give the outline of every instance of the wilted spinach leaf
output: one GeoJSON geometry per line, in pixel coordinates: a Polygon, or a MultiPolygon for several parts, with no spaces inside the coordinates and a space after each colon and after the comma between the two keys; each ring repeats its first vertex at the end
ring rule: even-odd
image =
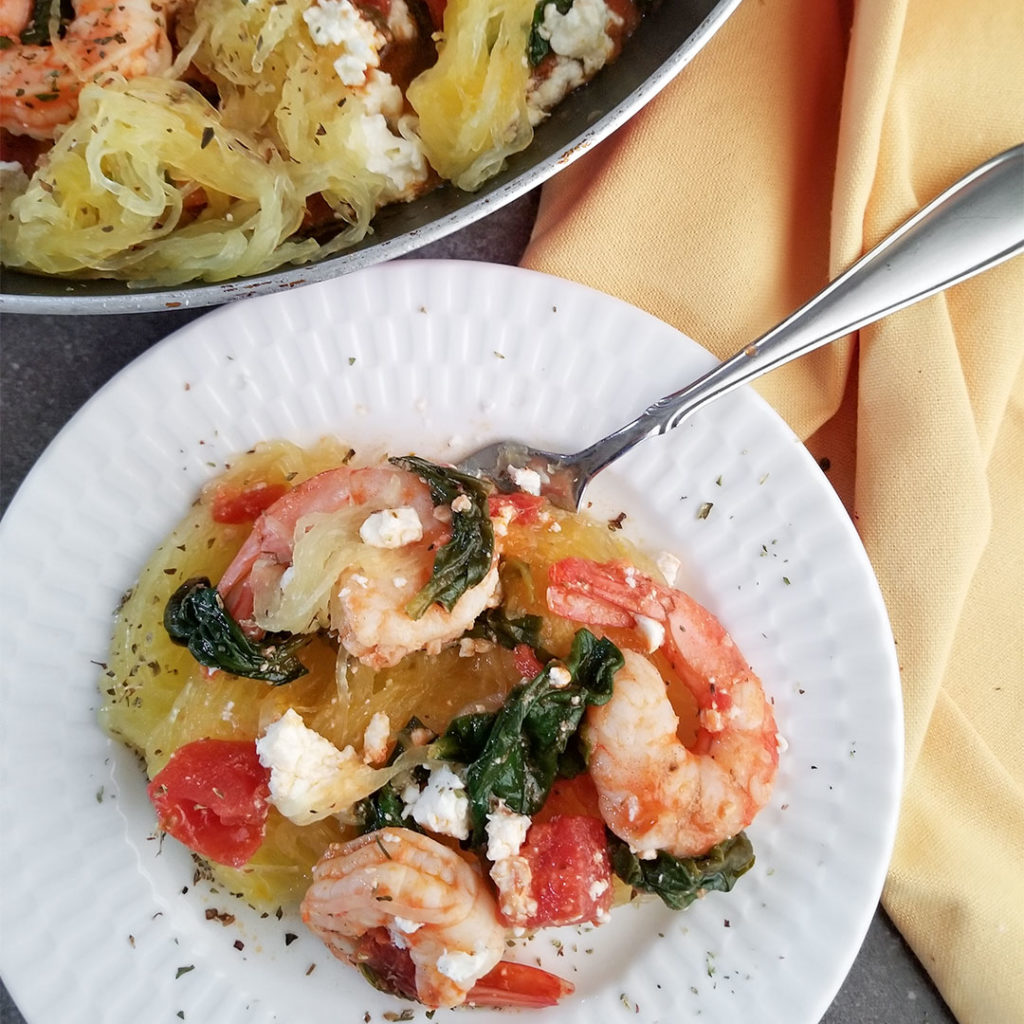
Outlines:
{"type": "Polygon", "coordinates": [[[435,755],[467,764],[465,775],[469,800],[473,843],[484,842],[487,815],[499,799],[513,812],[533,816],[543,804],[557,774],[576,774],[578,758],[572,748],[588,704],[603,704],[611,697],[613,675],[622,666],[622,655],[613,643],[582,628],[576,633],[569,657],[563,665],[552,661],[531,681],[512,689],[499,712],[457,717],[434,746],[435,755]],[[568,669],[570,680],[563,685],[560,675],[568,669]]]}
{"type": "Polygon", "coordinates": [[[307,636],[296,636],[283,639],[269,634],[258,644],[252,642],[225,609],[220,595],[206,577],[197,577],[183,583],[169,599],[164,612],[164,625],[172,641],[187,648],[199,663],[210,668],[222,669],[239,676],[266,681],[278,686],[305,675],[307,670],[293,653],[309,640],[307,636]]]}
{"type": "Polygon", "coordinates": [[[394,827],[422,831],[420,827],[412,818],[405,815],[405,803],[393,782],[389,781],[369,796],[357,802],[354,809],[356,815],[360,821],[364,834],[386,827],[394,827]]]}
{"type": "Polygon", "coordinates": [[[535,7],[530,35],[528,40],[527,55],[531,67],[535,67],[547,56],[551,49],[549,40],[540,34],[539,29],[544,23],[546,8],[553,4],[560,14],[566,14],[573,5],[573,0],[539,0],[535,7]]]}
{"type": "MultiPolygon", "coordinates": [[[[51,0],[33,0],[31,16],[28,24],[19,36],[20,42],[27,45],[45,45],[51,42],[50,36],[51,0]]],[[[65,13],[62,6],[61,14],[65,13]]]]}
{"type": "Polygon", "coordinates": [[[433,603],[439,603],[450,612],[461,595],[484,579],[491,566],[494,548],[493,528],[487,509],[488,484],[476,478],[413,456],[391,458],[389,462],[417,474],[427,483],[435,506],[450,505],[463,495],[468,499],[468,507],[452,512],[452,537],[437,551],[431,578],[406,606],[406,614],[417,620],[433,603]]]}
{"type": "Polygon", "coordinates": [[[608,836],[612,868],[622,880],[637,890],[658,895],[667,906],[673,909],[684,909],[708,891],[730,891],[738,878],[753,866],[754,860],[753,848],[745,833],[741,833],[716,845],[705,855],[694,858],[677,858],[660,851],[654,859],[639,859],[630,850],[628,845],[609,831],[608,836]]]}
{"type": "Polygon", "coordinates": [[[547,660],[547,656],[540,646],[540,632],[543,621],[541,616],[529,614],[510,619],[501,607],[486,610],[477,619],[466,635],[476,638],[488,640],[508,649],[512,649],[521,644],[525,644],[535,651],[541,661],[547,660]]]}

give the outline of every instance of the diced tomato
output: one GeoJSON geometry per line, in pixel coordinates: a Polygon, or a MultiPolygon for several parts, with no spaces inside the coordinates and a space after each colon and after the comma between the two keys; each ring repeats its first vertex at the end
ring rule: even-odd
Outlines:
{"type": "Polygon", "coordinates": [[[159,828],[196,852],[216,862],[238,867],[248,862],[264,840],[268,812],[269,772],[260,762],[253,742],[206,738],[192,742],[178,749],[149,785],[147,793],[157,811],[159,828]]]}
{"type": "Polygon", "coordinates": [[[254,521],[259,515],[288,491],[288,486],[284,484],[267,484],[263,483],[244,490],[240,490],[226,486],[218,490],[213,499],[211,514],[214,521],[225,524],[240,524],[254,521]]]}
{"type": "Polygon", "coordinates": [[[447,4],[447,0],[425,0],[426,6],[430,15],[433,26],[436,30],[440,30],[443,26],[443,21],[444,13],[447,4]]]}
{"type": "Polygon", "coordinates": [[[357,6],[368,12],[378,11],[386,23],[390,14],[391,4],[391,0],[355,0],[357,6]]]}
{"type": "Polygon", "coordinates": [[[488,499],[488,506],[489,514],[492,518],[507,514],[511,519],[520,520],[528,524],[536,519],[537,512],[545,505],[546,501],[543,497],[522,492],[492,494],[488,499]]]}
{"type": "Polygon", "coordinates": [[[530,827],[520,854],[529,861],[532,877],[531,897],[537,901],[537,910],[525,921],[526,927],[533,928],[585,923],[600,923],[610,911],[613,893],[611,867],[604,827],[600,819],[585,815],[560,815],[530,827]]]}
{"type": "Polygon", "coordinates": [[[556,1005],[560,999],[574,992],[574,984],[540,968],[525,964],[502,961],[476,983],[469,993],[467,1002],[479,1006],[533,1008],[541,1008],[556,1005]]]}
{"type": "Polygon", "coordinates": [[[531,647],[526,643],[516,645],[512,650],[514,668],[525,679],[532,680],[542,671],[543,666],[531,647]]]}
{"type": "Polygon", "coordinates": [[[547,799],[541,808],[533,817],[533,823],[537,824],[548,821],[557,816],[570,815],[581,815],[601,819],[597,789],[589,773],[583,772],[571,778],[559,778],[554,781],[547,799]]]}
{"type": "Polygon", "coordinates": [[[407,949],[400,949],[394,945],[386,928],[379,927],[368,930],[358,941],[354,953],[355,963],[365,970],[371,983],[382,991],[409,999],[417,999],[415,975],[415,966],[407,949]]]}

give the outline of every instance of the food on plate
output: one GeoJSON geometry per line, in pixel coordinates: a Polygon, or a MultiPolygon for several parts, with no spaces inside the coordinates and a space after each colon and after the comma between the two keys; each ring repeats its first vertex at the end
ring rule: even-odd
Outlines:
{"type": "Polygon", "coordinates": [[[769,697],[717,619],[662,575],[672,559],[649,557],[611,525],[559,509],[533,494],[499,494],[490,484],[411,455],[361,467],[345,446],[327,439],[307,450],[281,441],[259,445],[215,479],[153,556],[120,609],[103,683],[102,724],[144,757],[157,828],[189,847],[226,889],[262,907],[292,906],[338,959],[357,966],[379,989],[429,1005],[549,1006],[572,993],[572,983],[515,959],[509,940],[550,927],[606,924],[615,906],[648,894],[679,910],[711,890],[728,891],[754,861],[744,829],[769,799],[781,746],[769,697]]]}
{"type": "Polygon", "coordinates": [[[76,0],[72,15],[60,0],[11,0],[0,17],[0,234],[5,265],[35,272],[169,285],[195,280],[218,281],[326,257],[362,240],[381,206],[412,200],[442,183],[473,191],[531,142],[534,128],[568,94],[613,60],[641,17],[639,0],[234,0],[76,0]]]}
{"type": "Polygon", "coordinates": [[[550,567],[547,601],[552,612],[588,624],[641,629],[654,649],[663,651],[696,702],[701,739],[691,752],[677,738],[677,720],[658,670],[640,654],[626,650],[612,698],[589,714],[583,739],[589,752],[588,770],[598,789],[601,814],[611,829],[643,858],[663,850],[680,857],[698,855],[747,826],[768,799],[777,770],[779,739],[772,708],[759,680],[719,621],[686,593],[661,585],[622,561],[604,565],[569,557],[550,567]]]}

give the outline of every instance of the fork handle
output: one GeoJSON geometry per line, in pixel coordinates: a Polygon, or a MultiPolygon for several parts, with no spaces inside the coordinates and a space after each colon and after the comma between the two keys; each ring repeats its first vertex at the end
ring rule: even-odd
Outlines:
{"type": "Polygon", "coordinates": [[[579,463],[590,477],[646,437],[663,433],[706,403],[786,363],[1016,255],[1024,249],[1024,144],[1011,148],[972,171],[913,216],[802,307],[751,344],[693,382],[650,406],[636,420],[579,453],[579,463]]]}

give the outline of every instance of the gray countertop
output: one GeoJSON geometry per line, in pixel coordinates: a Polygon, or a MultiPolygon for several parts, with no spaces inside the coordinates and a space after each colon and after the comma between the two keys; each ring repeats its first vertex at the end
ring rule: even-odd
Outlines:
{"type": "MultiPolygon", "coordinates": [[[[10,314],[0,316],[0,511],[5,511],[17,488],[51,440],[79,408],[103,384],[148,347],[207,311],[202,309],[116,316],[34,316],[10,314]]],[[[922,967],[882,910],[876,911],[861,950],[845,982],[822,1021],[826,1024],[951,1024],[955,1021],[922,967]]],[[[527,240],[538,200],[534,192],[458,233],[414,253],[412,257],[486,260],[515,264],[527,240]]],[[[25,1024],[6,988],[0,988],[0,1023],[25,1024]]],[[[9,942],[17,922],[3,922],[9,942]]],[[[32,1024],[66,1024],[46,1021],[32,1024]]]]}

